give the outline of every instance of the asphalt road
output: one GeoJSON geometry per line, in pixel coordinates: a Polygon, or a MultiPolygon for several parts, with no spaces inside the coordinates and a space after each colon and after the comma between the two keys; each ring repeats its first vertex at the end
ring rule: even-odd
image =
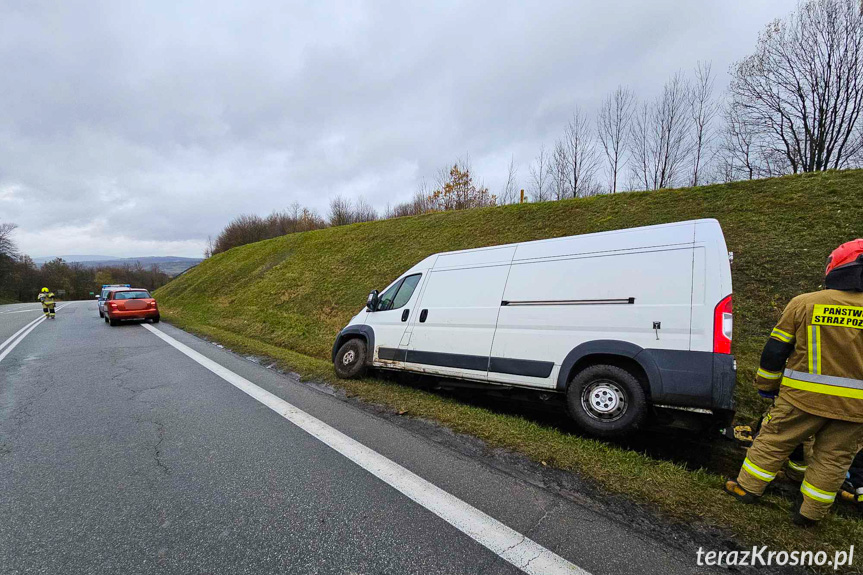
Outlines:
{"type": "MultiPolygon", "coordinates": [[[[56,320],[36,322],[25,336],[0,348],[0,573],[116,573],[503,574],[531,572],[533,555],[513,559],[502,533],[516,534],[518,545],[532,544],[565,571],[597,574],[705,573],[695,565],[695,549],[672,546],[649,537],[635,527],[504,472],[345,401],[228,352],[163,323],[153,327],[167,338],[137,323],[111,328],[99,319],[94,301],[73,302],[59,309],[56,320]]],[[[38,304],[0,306],[0,345],[40,316],[38,304]]]]}

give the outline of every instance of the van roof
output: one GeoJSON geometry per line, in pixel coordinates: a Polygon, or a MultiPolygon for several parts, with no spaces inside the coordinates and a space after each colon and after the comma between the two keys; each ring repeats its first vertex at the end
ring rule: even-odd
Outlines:
{"type": "Polygon", "coordinates": [[[500,244],[462,250],[456,250],[436,253],[424,259],[421,263],[438,255],[477,252],[486,250],[527,245],[533,245],[548,242],[554,242],[568,239],[576,237],[583,238],[588,238],[594,236],[610,235],[638,231],[643,231],[686,226],[700,223],[705,224],[714,224],[719,227],[718,219],[710,218],[701,218],[703,219],[691,220],[646,226],[642,226],[582,234],[577,234],[566,236],[561,236],[523,242],[518,242],[506,244],[500,244]]]}

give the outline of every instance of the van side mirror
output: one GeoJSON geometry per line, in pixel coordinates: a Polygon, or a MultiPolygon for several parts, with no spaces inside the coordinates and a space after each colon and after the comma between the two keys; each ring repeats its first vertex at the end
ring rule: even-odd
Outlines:
{"type": "Polygon", "coordinates": [[[372,312],[376,310],[378,303],[378,297],[379,293],[378,290],[372,290],[369,295],[367,299],[366,307],[368,311],[372,312]]]}

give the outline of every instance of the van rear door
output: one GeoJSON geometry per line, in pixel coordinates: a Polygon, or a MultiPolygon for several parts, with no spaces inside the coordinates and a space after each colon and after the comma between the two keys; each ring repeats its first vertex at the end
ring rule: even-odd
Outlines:
{"type": "Polygon", "coordinates": [[[408,346],[405,367],[412,370],[464,378],[483,380],[487,378],[489,357],[502,296],[515,246],[463,253],[445,254],[438,257],[434,268],[430,273],[419,304],[408,346]]]}

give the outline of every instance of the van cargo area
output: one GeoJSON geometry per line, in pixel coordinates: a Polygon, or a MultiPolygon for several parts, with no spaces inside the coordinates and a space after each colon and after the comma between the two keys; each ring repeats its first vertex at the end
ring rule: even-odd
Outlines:
{"type": "Polygon", "coordinates": [[[431,375],[480,385],[514,387],[564,394],[570,414],[585,431],[600,436],[620,435],[643,425],[650,413],[678,411],[727,421],[733,416],[736,364],[731,352],[733,317],[730,259],[720,225],[716,220],[707,219],[429,255],[380,292],[372,291],[366,305],[337,336],[333,349],[333,362],[340,377],[356,377],[369,367],[431,375]]]}

